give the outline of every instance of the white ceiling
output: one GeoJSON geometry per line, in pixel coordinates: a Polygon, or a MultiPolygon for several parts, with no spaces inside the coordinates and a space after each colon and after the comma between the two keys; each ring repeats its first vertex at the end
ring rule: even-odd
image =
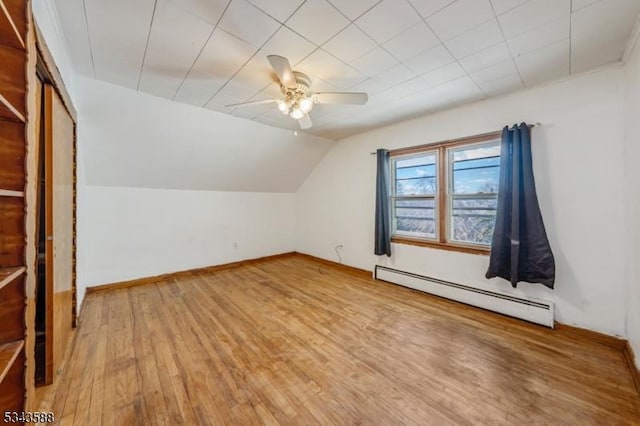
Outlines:
{"type": "Polygon", "coordinates": [[[274,104],[232,109],[227,104],[281,96],[266,58],[270,53],[288,57],[294,68],[312,75],[314,91],[367,91],[371,98],[366,106],[317,105],[311,113],[314,125],[310,132],[324,137],[339,138],[384,124],[528,87],[620,60],[640,10],[640,0],[135,0],[55,0],[76,72],[155,95],[287,129],[297,129],[297,122],[278,112],[274,104]]]}

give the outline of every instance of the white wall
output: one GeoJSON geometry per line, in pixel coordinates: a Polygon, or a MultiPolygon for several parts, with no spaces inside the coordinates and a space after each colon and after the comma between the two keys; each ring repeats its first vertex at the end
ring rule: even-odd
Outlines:
{"type": "Polygon", "coordinates": [[[83,256],[78,265],[78,281],[79,299],[83,298],[86,287],[144,277],[288,252],[295,250],[294,228],[295,194],[224,192],[85,186],[79,200],[78,233],[78,250],[83,256]]]}
{"type": "Polygon", "coordinates": [[[402,269],[443,279],[521,295],[528,295],[556,302],[557,321],[620,336],[625,335],[625,256],[624,251],[625,219],[623,175],[623,70],[620,65],[580,76],[568,80],[389,126],[339,141],[298,191],[297,208],[296,246],[299,251],[327,259],[338,260],[333,247],[342,243],[344,263],[371,271],[377,261],[402,269]],[[399,148],[498,130],[505,125],[521,121],[540,122],[544,125],[533,130],[534,169],[541,209],[557,265],[556,289],[552,291],[542,286],[523,283],[515,291],[503,280],[485,280],[488,257],[394,244],[392,258],[373,256],[375,157],[369,154],[377,148],[399,148]]]}
{"type": "Polygon", "coordinates": [[[637,220],[640,216],[640,169],[637,164],[640,157],[640,134],[638,130],[638,120],[640,116],[640,43],[636,43],[635,47],[625,67],[625,145],[626,173],[627,219],[628,234],[626,248],[628,293],[627,294],[627,336],[634,350],[636,358],[636,365],[640,366],[640,225],[637,220]]]}
{"type": "Polygon", "coordinates": [[[77,75],[75,100],[78,108],[78,231],[77,272],[79,300],[83,298],[86,287],[276,254],[295,250],[295,191],[334,143],[329,140],[275,128],[223,114],[171,101],[77,75]]]}

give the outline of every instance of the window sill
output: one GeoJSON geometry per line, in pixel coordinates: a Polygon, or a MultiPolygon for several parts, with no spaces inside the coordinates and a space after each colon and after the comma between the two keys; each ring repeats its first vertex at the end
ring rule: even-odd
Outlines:
{"type": "Polygon", "coordinates": [[[415,239],[404,237],[394,236],[390,239],[392,243],[410,245],[452,251],[460,252],[464,253],[488,256],[490,253],[490,248],[482,248],[463,245],[450,243],[444,244],[436,242],[415,239]]]}

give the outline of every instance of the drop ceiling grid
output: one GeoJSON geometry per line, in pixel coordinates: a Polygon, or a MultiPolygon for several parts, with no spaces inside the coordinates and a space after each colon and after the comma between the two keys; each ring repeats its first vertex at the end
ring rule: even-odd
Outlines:
{"type": "Polygon", "coordinates": [[[309,73],[315,81],[312,89],[328,91],[370,91],[371,104],[352,114],[330,111],[321,115],[323,128],[333,130],[358,124],[365,126],[374,124],[384,112],[384,103],[393,101],[399,111],[435,111],[463,101],[500,94],[619,60],[640,8],[638,0],[226,0],[145,0],[127,8],[123,0],[104,2],[96,0],[55,0],[61,13],[67,15],[61,18],[67,41],[82,35],[89,45],[88,49],[80,42],[70,43],[71,55],[81,72],[112,82],[176,100],[259,121],[279,122],[281,127],[291,128],[289,118],[261,108],[252,112],[223,107],[225,103],[269,98],[278,94],[265,55],[276,53],[292,57],[292,65],[309,73]],[[173,15],[163,20],[155,19],[162,8],[179,8],[191,17],[181,22],[173,15]],[[223,64],[224,59],[231,46],[240,46],[243,53],[223,64]],[[86,27],[71,22],[70,16],[83,17],[86,27]],[[225,69],[218,76],[207,68],[225,69]],[[437,95],[452,98],[435,100],[427,97],[437,95]],[[180,45],[182,51],[166,55],[166,50],[177,50],[180,45]]]}

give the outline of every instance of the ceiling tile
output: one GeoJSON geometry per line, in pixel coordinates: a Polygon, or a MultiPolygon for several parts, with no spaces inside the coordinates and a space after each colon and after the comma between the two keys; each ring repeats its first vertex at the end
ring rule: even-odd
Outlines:
{"type": "Polygon", "coordinates": [[[604,33],[599,36],[595,35],[584,35],[573,37],[571,40],[572,53],[571,66],[572,73],[577,73],[608,64],[620,61],[624,53],[628,34],[625,32],[618,31],[611,33],[604,33]]]}
{"type": "Polygon", "coordinates": [[[539,49],[515,58],[516,64],[526,86],[529,87],[547,81],[563,77],[569,75],[570,61],[570,51],[569,40],[565,40],[539,49]]]}
{"type": "Polygon", "coordinates": [[[252,89],[256,92],[260,91],[267,87],[271,83],[275,82],[277,77],[273,71],[264,51],[259,51],[254,57],[249,60],[235,76],[233,80],[246,87],[252,89]]]}
{"type": "Polygon", "coordinates": [[[352,24],[338,34],[326,43],[322,48],[348,64],[354,59],[359,57],[370,51],[376,47],[376,43],[356,26],[352,24]]]}
{"type": "Polygon", "coordinates": [[[375,76],[375,80],[387,88],[404,82],[415,78],[419,74],[409,69],[405,64],[399,64],[375,76]]]}
{"type": "Polygon", "coordinates": [[[137,2],[133,5],[124,0],[116,0],[109,2],[91,1],[85,1],[87,20],[89,24],[92,47],[92,54],[96,78],[130,88],[137,89],[141,68],[154,9],[154,2],[149,0],[137,2]],[[120,22],[119,31],[113,32],[113,21],[120,22]]]}
{"type": "Polygon", "coordinates": [[[423,18],[427,18],[438,12],[448,6],[455,2],[457,0],[409,0],[414,7],[423,18]]]}
{"type": "Polygon", "coordinates": [[[469,77],[466,76],[443,84],[436,87],[439,91],[448,101],[453,103],[470,102],[485,98],[484,94],[480,89],[469,77]]]}
{"type": "Polygon", "coordinates": [[[264,46],[261,50],[265,56],[274,54],[287,57],[292,67],[315,50],[317,47],[312,43],[285,26],[282,26],[264,46]]]}
{"type": "Polygon", "coordinates": [[[228,107],[225,105],[231,104],[240,103],[245,100],[229,96],[220,93],[214,97],[206,106],[206,108],[224,112],[228,113],[232,110],[228,107]]]}
{"type": "Polygon", "coordinates": [[[489,0],[458,0],[427,19],[427,22],[436,34],[442,40],[448,40],[469,30],[495,17],[489,0]]]}
{"type": "Polygon", "coordinates": [[[509,39],[555,20],[570,13],[570,0],[536,0],[527,2],[498,17],[499,22],[503,31],[505,37],[509,39]]]}
{"type": "Polygon", "coordinates": [[[532,30],[526,32],[507,41],[512,54],[515,57],[530,52],[534,50],[560,41],[569,38],[570,22],[570,16],[568,15],[545,24],[532,30]]]}
{"type": "Polygon", "coordinates": [[[483,82],[478,84],[484,93],[489,96],[496,96],[512,92],[523,88],[524,87],[520,78],[519,74],[515,73],[502,76],[503,77],[483,82]]]}
{"type": "Polygon", "coordinates": [[[329,0],[333,5],[352,21],[356,19],[368,10],[374,6],[382,0],[329,0]]]}
{"type": "Polygon", "coordinates": [[[571,40],[572,54],[572,72],[578,72],[620,60],[623,54],[628,39],[636,22],[636,18],[640,12],[640,2],[635,0],[604,0],[587,6],[573,13],[571,26],[572,36],[571,40]]]}
{"type": "MultiPolygon", "coordinates": [[[[346,89],[359,83],[365,80],[365,76],[323,50],[319,49],[297,65],[297,69],[319,79],[323,80],[333,86],[342,89],[346,89]]],[[[313,85],[314,90],[318,90],[315,81],[313,85]]]]}
{"type": "Polygon", "coordinates": [[[422,75],[421,77],[427,84],[430,87],[436,86],[446,82],[458,79],[466,75],[465,71],[457,62],[453,62],[435,70],[422,75]]]}
{"type": "Polygon", "coordinates": [[[513,60],[514,59],[510,59],[475,72],[470,74],[473,80],[477,83],[484,83],[507,76],[514,74],[518,75],[518,71],[513,60]]]}
{"type": "Polygon", "coordinates": [[[220,28],[249,43],[256,47],[261,47],[280,27],[279,23],[245,0],[233,0],[224,15],[219,25],[220,28]]]}
{"type": "Polygon", "coordinates": [[[394,100],[399,99],[405,96],[413,95],[415,93],[419,92],[428,88],[428,86],[426,82],[420,78],[415,78],[395,86],[382,93],[380,96],[388,96],[394,100]]]}
{"type": "Polygon", "coordinates": [[[96,78],[130,88],[137,89],[144,51],[144,47],[140,48],[113,40],[100,39],[91,40],[94,52],[93,56],[96,70],[96,78]]]}
{"type": "Polygon", "coordinates": [[[312,42],[318,45],[322,45],[350,23],[344,16],[343,16],[330,4],[325,0],[307,0],[287,22],[286,25],[312,42]]]}
{"type": "Polygon", "coordinates": [[[358,92],[362,92],[367,93],[371,95],[379,93],[391,86],[383,83],[374,78],[369,78],[351,88],[352,91],[358,92]]]}
{"type": "Polygon", "coordinates": [[[602,0],[572,0],[572,11],[577,11],[587,6],[602,0]]]}
{"type": "Polygon", "coordinates": [[[436,47],[420,54],[413,58],[412,58],[405,62],[406,66],[417,74],[423,74],[441,67],[455,60],[443,45],[440,45],[436,47]]]}
{"type": "Polygon", "coordinates": [[[496,21],[492,19],[444,43],[455,58],[459,59],[478,52],[486,48],[497,44],[504,41],[501,31],[496,21]]]}
{"type": "Polygon", "coordinates": [[[633,27],[640,12],[640,1],[636,0],[602,0],[579,10],[572,15],[572,20],[571,24],[572,36],[576,36],[588,33],[594,34],[598,32],[621,31],[625,31],[629,35],[633,27]]]}
{"type": "Polygon", "coordinates": [[[159,0],[157,5],[139,85],[139,90],[172,99],[212,32],[214,27],[209,23],[178,7],[172,2],[165,0],[159,0]]]}
{"type": "Polygon", "coordinates": [[[188,78],[184,81],[175,95],[173,100],[201,107],[205,105],[211,98],[228,80],[228,78],[219,77],[215,77],[208,74],[195,71],[189,73],[188,78]]]}
{"type": "Polygon", "coordinates": [[[172,99],[187,73],[188,67],[180,66],[176,66],[167,61],[167,56],[148,51],[145,57],[144,68],[140,79],[139,90],[168,99],[172,99]]]}
{"type": "Polygon", "coordinates": [[[238,76],[235,76],[232,80],[228,81],[224,87],[223,86],[217,94],[220,95],[241,99],[242,102],[246,101],[256,95],[260,91],[255,86],[249,85],[245,80],[238,76]]]}
{"type": "Polygon", "coordinates": [[[79,0],[56,1],[56,6],[71,59],[75,71],[83,75],[95,77],[94,73],[91,50],[88,31],[86,23],[83,2],[79,0]]]}
{"type": "Polygon", "coordinates": [[[398,61],[386,51],[379,47],[377,47],[359,58],[351,62],[351,66],[365,75],[370,77],[378,74],[398,64],[398,61]]]}
{"type": "Polygon", "coordinates": [[[88,23],[90,28],[91,40],[112,40],[140,49],[145,49],[154,9],[154,0],[146,0],[131,2],[127,0],[115,0],[107,2],[96,0],[86,0],[85,4],[88,23]],[[119,22],[118,31],[113,31],[113,22],[119,22]]]}
{"type": "Polygon", "coordinates": [[[506,43],[500,43],[459,60],[459,62],[467,72],[473,72],[512,58],[507,46],[506,43]]]}
{"type": "Polygon", "coordinates": [[[288,19],[305,0],[280,0],[276,1],[270,0],[248,0],[254,5],[280,22],[283,23],[288,19]]]}
{"type": "Polygon", "coordinates": [[[496,15],[502,14],[530,0],[491,0],[496,15]]]}
{"type": "Polygon", "coordinates": [[[441,43],[424,22],[421,21],[412,27],[388,41],[383,46],[395,57],[400,61],[404,61],[436,46],[441,43]]]}
{"type": "MultiPolygon", "coordinates": [[[[225,9],[230,2],[230,0],[186,0],[174,1],[170,0],[178,7],[191,14],[204,20],[213,25],[217,24],[225,9]]],[[[125,2],[127,13],[137,2],[119,0],[125,2]]],[[[101,0],[96,0],[103,3],[107,3],[111,6],[114,1],[105,2],[101,0]]]]}
{"type": "Polygon", "coordinates": [[[221,78],[229,78],[235,73],[256,53],[257,49],[252,45],[238,38],[219,28],[214,31],[197,60],[193,66],[192,71],[221,78]]]}
{"type": "Polygon", "coordinates": [[[179,90],[175,97],[176,100],[200,106],[204,105],[223,84],[242,68],[245,63],[256,53],[256,48],[250,44],[218,28],[213,33],[179,90]]]}
{"type": "Polygon", "coordinates": [[[416,24],[421,19],[415,11],[406,1],[390,0],[384,0],[355,21],[358,26],[378,43],[382,44],[416,24]]]}
{"type": "Polygon", "coordinates": [[[148,43],[147,51],[158,55],[166,57],[165,63],[189,68],[213,31],[214,26],[180,7],[168,0],[158,0],[148,43]]]}

